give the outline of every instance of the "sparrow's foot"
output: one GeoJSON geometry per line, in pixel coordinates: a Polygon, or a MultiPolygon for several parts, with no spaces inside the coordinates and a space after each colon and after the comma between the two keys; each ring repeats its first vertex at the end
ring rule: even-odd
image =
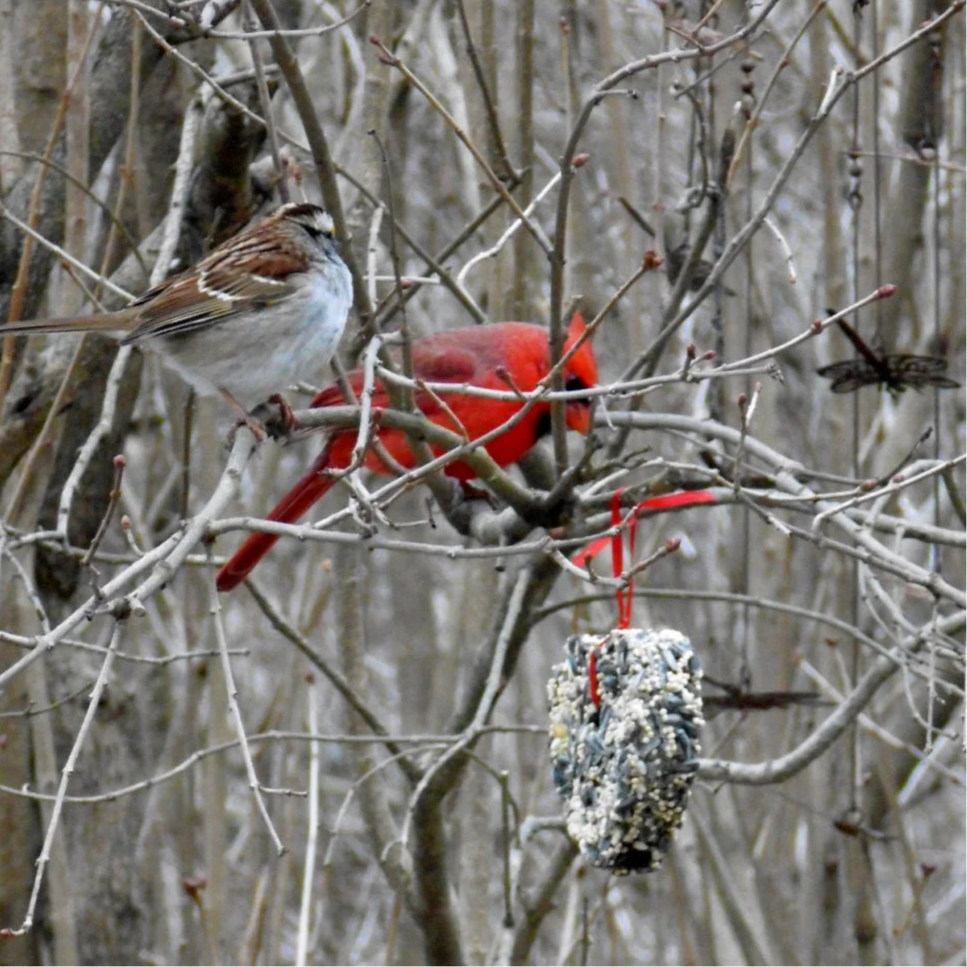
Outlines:
{"type": "Polygon", "coordinates": [[[261,421],[265,430],[272,439],[288,440],[298,425],[294,411],[285,399],[279,394],[274,394],[265,403],[258,405],[251,415],[261,421]]]}
{"type": "Polygon", "coordinates": [[[293,410],[284,397],[280,394],[275,394],[269,398],[268,403],[273,404],[279,409],[279,421],[286,437],[290,436],[297,427],[298,423],[293,410]]]}
{"type": "Polygon", "coordinates": [[[222,389],[221,394],[232,410],[236,417],[236,422],[229,435],[229,444],[233,443],[237,429],[241,426],[247,426],[259,442],[264,441],[269,433],[264,422],[254,413],[250,415],[228,390],[222,389]]]}

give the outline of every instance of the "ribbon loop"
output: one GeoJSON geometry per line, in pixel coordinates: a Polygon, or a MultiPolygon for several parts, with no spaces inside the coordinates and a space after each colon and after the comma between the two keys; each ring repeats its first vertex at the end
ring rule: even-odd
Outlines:
{"type": "MultiPolygon", "coordinates": [[[[623,541],[621,503],[621,496],[626,488],[618,488],[612,496],[611,507],[612,525],[616,531],[612,538],[612,568],[614,578],[619,579],[624,571],[623,560],[623,541]]],[[[629,578],[626,588],[617,587],[616,594],[618,613],[618,630],[630,628],[633,597],[633,579],[629,578]]],[[[629,548],[632,561],[634,557],[636,525],[638,506],[632,510],[632,516],[629,526],[630,531],[629,548]]]]}
{"type": "MultiPolygon", "coordinates": [[[[675,493],[645,500],[633,507],[628,520],[629,536],[629,553],[633,567],[635,552],[638,516],[645,510],[659,511],[677,509],[702,504],[714,504],[718,500],[710,491],[696,491],[675,493]]],[[[612,554],[612,568],[614,579],[620,579],[623,572],[624,546],[621,505],[621,497],[626,488],[618,488],[612,496],[610,504],[613,535],[596,540],[574,555],[573,561],[580,567],[605,548],[610,539],[612,554]]],[[[634,578],[632,573],[628,578],[626,586],[616,588],[618,615],[617,630],[628,630],[631,626],[634,578]]],[[[591,700],[596,708],[600,708],[600,694],[595,646],[591,648],[588,658],[588,675],[591,700]]]]}

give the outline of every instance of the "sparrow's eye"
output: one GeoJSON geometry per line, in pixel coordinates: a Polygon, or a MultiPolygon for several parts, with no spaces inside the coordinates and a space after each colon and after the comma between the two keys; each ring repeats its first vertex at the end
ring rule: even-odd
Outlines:
{"type": "Polygon", "coordinates": [[[322,238],[333,239],[333,229],[326,223],[320,223],[314,220],[299,223],[310,237],[315,241],[319,241],[322,238]]]}

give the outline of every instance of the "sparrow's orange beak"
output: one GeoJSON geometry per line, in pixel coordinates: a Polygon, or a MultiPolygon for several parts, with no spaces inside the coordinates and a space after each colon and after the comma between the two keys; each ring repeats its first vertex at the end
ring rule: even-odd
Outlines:
{"type": "Polygon", "coordinates": [[[568,428],[575,430],[585,435],[590,433],[592,424],[591,417],[591,405],[589,401],[583,400],[574,400],[566,404],[566,420],[568,428]]]}

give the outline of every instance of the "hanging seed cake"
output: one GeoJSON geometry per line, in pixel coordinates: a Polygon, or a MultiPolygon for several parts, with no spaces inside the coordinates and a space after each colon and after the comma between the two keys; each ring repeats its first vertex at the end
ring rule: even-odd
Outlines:
{"type": "Polygon", "coordinates": [[[700,691],[701,670],[688,638],[673,629],[645,630],[633,629],[614,630],[608,635],[571,636],[566,643],[566,660],[553,668],[548,687],[553,778],[564,801],[564,814],[568,831],[589,863],[621,874],[658,869],[681,824],[697,764],[700,728],[704,724],[700,691]],[[600,708],[592,700],[588,669],[590,652],[594,648],[600,708]]]}

